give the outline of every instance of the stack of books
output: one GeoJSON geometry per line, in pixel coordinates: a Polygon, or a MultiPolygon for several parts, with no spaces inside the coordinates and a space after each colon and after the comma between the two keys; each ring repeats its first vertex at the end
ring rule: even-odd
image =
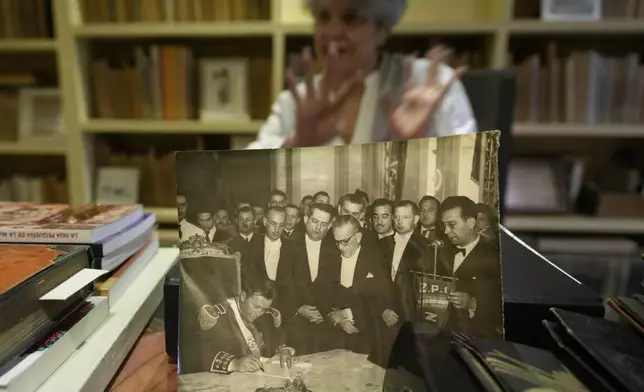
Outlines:
{"type": "Polygon", "coordinates": [[[0,203],[0,314],[4,316],[0,320],[0,390],[27,392],[35,390],[106,320],[112,306],[121,299],[127,287],[153,258],[160,247],[154,229],[156,221],[154,214],[145,214],[141,205],[96,205],[73,206],[62,204],[16,203],[0,203]]]}
{"type": "Polygon", "coordinates": [[[88,268],[91,257],[88,246],[49,245],[39,244],[0,244],[0,340],[0,390],[27,392],[35,390],[108,316],[108,298],[94,297],[92,284],[97,271],[88,268]]]}

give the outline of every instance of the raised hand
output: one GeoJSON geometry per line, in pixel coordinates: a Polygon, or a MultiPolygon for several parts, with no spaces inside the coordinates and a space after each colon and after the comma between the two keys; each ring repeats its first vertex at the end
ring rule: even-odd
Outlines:
{"type": "Polygon", "coordinates": [[[453,75],[447,83],[440,85],[439,80],[439,74],[440,66],[453,52],[444,46],[440,45],[429,50],[426,55],[429,62],[425,85],[415,86],[411,82],[413,63],[416,56],[411,54],[405,61],[405,82],[403,95],[400,103],[397,107],[393,107],[390,93],[386,91],[382,98],[383,108],[388,115],[390,132],[395,139],[404,140],[424,137],[428,128],[431,119],[440,105],[445,95],[456,80],[466,71],[468,67],[460,67],[455,70],[453,75]]]}
{"type": "Polygon", "coordinates": [[[310,47],[304,49],[301,55],[301,66],[304,72],[306,91],[302,95],[296,88],[297,84],[295,76],[291,67],[287,70],[286,77],[287,84],[295,102],[297,111],[295,130],[285,143],[285,147],[296,147],[317,146],[327,143],[339,134],[338,123],[338,112],[354,88],[362,84],[363,76],[359,70],[354,77],[344,83],[333,95],[325,81],[333,73],[334,63],[337,59],[337,49],[334,44],[331,43],[319,92],[315,90],[314,83],[315,68],[310,47]]]}

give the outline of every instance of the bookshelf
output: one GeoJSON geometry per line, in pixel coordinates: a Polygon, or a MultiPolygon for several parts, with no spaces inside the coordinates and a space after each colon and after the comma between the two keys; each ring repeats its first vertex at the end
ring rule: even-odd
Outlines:
{"type": "MultiPolygon", "coordinates": [[[[239,10],[242,1],[233,1],[227,11],[229,20],[215,20],[209,10],[198,8],[199,0],[186,1],[192,8],[174,8],[174,19],[157,9],[138,9],[134,6],[114,12],[111,21],[93,11],[84,23],[83,13],[93,0],[52,0],[53,37],[0,39],[0,55],[49,53],[55,55],[59,87],[65,100],[63,120],[66,137],[65,143],[36,145],[7,141],[0,142],[0,155],[59,155],[65,158],[70,203],[84,203],[92,201],[93,178],[97,165],[96,146],[106,141],[120,145],[129,140],[136,140],[137,145],[168,140],[167,145],[183,140],[182,148],[243,148],[259,130],[265,117],[256,115],[248,121],[224,121],[204,122],[190,118],[173,120],[138,118],[103,118],[95,116],[91,64],[97,49],[106,46],[129,48],[155,44],[178,43],[203,54],[226,56],[231,49],[235,55],[257,54],[269,58],[270,68],[264,89],[270,93],[270,102],[284,87],[284,72],[289,54],[311,39],[312,23],[297,0],[248,0],[245,4],[256,1],[264,7],[261,11],[239,10]]],[[[534,45],[543,47],[551,39],[564,40],[568,50],[578,39],[584,51],[599,41],[640,42],[644,35],[644,4],[638,6],[638,18],[610,18],[595,22],[543,22],[538,19],[538,0],[454,0],[433,2],[410,0],[410,7],[402,22],[394,30],[393,44],[408,47],[408,42],[429,44],[429,39],[436,37],[467,50],[473,45],[487,68],[499,69],[520,64],[513,56],[518,47],[534,45]]],[[[556,145],[561,138],[599,139],[611,145],[616,140],[643,142],[644,138],[644,121],[550,121],[523,119],[515,124],[514,133],[517,138],[538,139],[539,143],[556,145]]],[[[568,231],[585,231],[590,222],[615,232],[644,234],[644,219],[631,221],[600,218],[511,216],[506,223],[511,230],[546,231],[551,227],[561,227],[568,231]]],[[[176,223],[176,210],[171,206],[148,205],[148,209],[156,212],[160,223],[170,226],[176,223]]],[[[630,51],[642,50],[634,43],[630,51]]]]}

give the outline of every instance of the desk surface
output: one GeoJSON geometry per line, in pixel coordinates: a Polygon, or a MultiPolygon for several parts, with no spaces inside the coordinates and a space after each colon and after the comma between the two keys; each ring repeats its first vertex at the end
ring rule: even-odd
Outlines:
{"type": "MultiPolygon", "coordinates": [[[[178,381],[176,365],[169,362],[164,345],[164,331],[154,331],[154,328],[148,328],[147,332],[140,338],[123,366],[112,381],[106,392],[172,392],[177,391],[179,381],[183,392],[203,392],[254,391],[261,386],[283,386],[286,379],[275,376],[278,372],[271,370],[270,366],[278,368],[279,364],[265,366],[269,375],[241,373],[226,375],[207,373],[199,373],[180,376],[178,381]]],[[[295,366],[296,371],[305,373],[306,386],[314,392],[335,391],[360,391],[369,392],[382,391],[382,381],[385,375],[385,370],[367,361],[366,356],[341,350],[326,352],[298,357],[297,362],[309,363],[310,367],[295,366]]]]}
{"type": "MultiPolygon", "coordinates": [[[[367,356],[344,350],[334,350],[326,352],[313,354],[297,357],[293,368],[294,373],[304,374],[303,378],[308,389],[317,392],[355,391],[372,392],[381,392],[385,373],[384,369],[367,361],[367,356]],[[303,363],[307,367],[299,367],[303,363]]],[[[261,387],[283,387],[288,379],[288,371],[280,371],[279,364],[269,363],[270,367],[265,365],[266,373],[235,373],[228,375],[209,373],[198,373],[179,376],[179,383],[182,392],[220,392],[245,391],[252,392],[261,387]]]]}

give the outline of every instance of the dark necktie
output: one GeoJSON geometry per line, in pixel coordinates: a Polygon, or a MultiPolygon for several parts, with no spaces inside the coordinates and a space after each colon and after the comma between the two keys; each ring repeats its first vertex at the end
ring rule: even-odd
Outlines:
{"type": "Polygon", "coordinates": [[[456,251],[455,255],[459,253],[461,253],[464,257],[466,254],[466,249],[464,248],[457,248],[456,251]]]}

